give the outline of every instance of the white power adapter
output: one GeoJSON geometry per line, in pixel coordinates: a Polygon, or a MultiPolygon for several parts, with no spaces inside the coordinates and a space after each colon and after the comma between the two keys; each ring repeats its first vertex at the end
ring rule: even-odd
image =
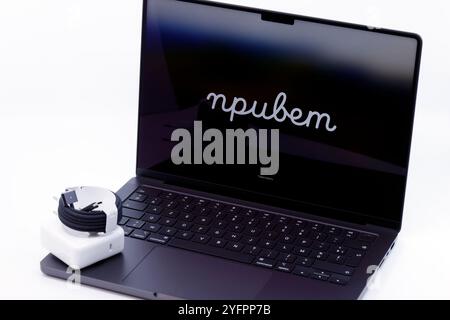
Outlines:
{"type": "Polygon", "coordinates": [[[55,256],[65,263],[74,270],[78,270],[110,257],[119,253],[124,249],[124,232],[122,228],[118,226],[111,232],[107,234],[100,234],[96,236],[90,236],[90,234],[67,230],[55,216],[54,219],[52,219],[42,226],[41,233],[41,238],[43,246],[55,256]]]}
{"type": "Polygon", "coordinates": [[[54,216],[41,226],[41,240],[44,247],[54,255],[73,269],[78,270],[120,253],[124,247],[124,230],[116,224],[121,215],[121,201],[112,191],[94,187],[79,187],[67,189],[60,199],[58,211],[58,217],[54,216]]]}

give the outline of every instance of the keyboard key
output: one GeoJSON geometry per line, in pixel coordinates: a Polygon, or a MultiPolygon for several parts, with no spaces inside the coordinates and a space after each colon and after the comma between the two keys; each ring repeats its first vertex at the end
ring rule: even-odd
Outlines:
{"type": "Polygon", "coordinates": [[[275,223],[271,221],[265,221],[259,226],[265,231],[272,231],[274,229],[275,225],[275,223]]]}
{"type": "Polygon", "coordinates": [[[224,220],[219,220],[212,224],[212,227],[215,228],[224,229],[228,226],[228,222],[224,220]]]}
{"type": "MultiPolygon", "coordinates": [[[[259,219],[255,218],[252,218],[248,220],[245,224],[249,227],[256,227],[259,223],[259,219]]],[[[239,221],[231,221],[234,222],[238,223],[241,221],[237,220],[239,221]]],[[[242,220],[241,218],[240,220],[242,220]]]]}
{"type": "Polygon", "coordinates": [[[345,240],[343,245],[350,248],[364,251],[368,249],[370,245],[368,244],[370,243],[366,242],[355,240],[348,239],[346,240],[345,240]]]}
{"type": "Polygon", "coordinates": [[[163,211],[162,215],[170,218],[175,218],[179,216],[179,211],[175,210],[167,209],[163,211]]]}
{"type": "Polygon", "coordinates": [[[282,236],[290,234],[293,230],[293,226],[285,225],[280,225],[274,229],[275,232],[279,232],[281,235],[282,236]]]}
{"type": "Polygon", "coordinates": [[[125,208],[131,209],[139,211],[144,211],[147,206],[147,204],[145,203],[134,201],[128,200],[122,203],[124,204],[122,206],[125,208]]]}
{"type": "Polygon", "coordinates": [[[152,233],[148,236],[147,241],[155,242],[158,243],[163,244],[167,243],[170,239],[170,237],[166,235],[159,234],[153,233],[152,233]]]}
{"type": "Polygon", "coordinates": [[[220,210],[224,209],[225,205],[219,202],[210,202],[209,206],[213,209],[216,210],[220,210]]]}
{"type": "Polygon", "coordinates": [[[126,225],[129,227],[137,229],[139,229],[146,223],[143,221],[136,220],[134,219],[130,219],[127,223],[126,225]]]}
{"type": "Polygon", "coordinates": [[[136,191],[137,193],[141,193],[146,195],[149,196],[157,197],[161,192],[162,191],[153,188],[145,187],[139,187],[136,191]]]}
{"type": "Polygon", "coordinates": [[[350,277],[339,275],[332,275],[329,280],[329,282],[330,282],[341,285],[345,285],[350,281],[350,277]]]}
{"type": "Polygon", "coordinates": [[[205,216],[200,216],[195,219],[195,223],[201,225],[209,225],[212,221],[213,220],[209,217],[205,216]]]}
{"type": "Polygon", "coordinates": [[[328,258],[328,254],[326,252],[322,251],[317,251],[313,250],[311,253],[310,257],[316,259],[322,260],[326,260],[328,258]]]}
{"type": "Polygon", "coordinates": [[[165,235],[170,236],[174,236],[177,232],[178,231],[174,228],[170,227],[165,227],[161,229],[159,233],[165,235]]]}
{"type": "Polygon", "coordinates": [[[175,193],[171,192],[164,192],[159,195],[162,198],[170,200],[174,200],[177,196],[175,193]]]}
{"type": "Polygon", "coordinates": [[[261,229],[254,227],[248,227],[247,229],[246,227],[245,234],[246,234],[250,236],[257,236],[261,233],[261,229]]]}
{"type": "Polygon", "coordinates": [[[296,258],[296,256],[292,254],[289,254],[283,253],[279,256],[278,260],[281,261],[289,263],[291,263],[295,262],[296,258]]]}
{"type": "Polygon", "coordinates": [[[154,198],[150,198],[147,202],[151,205],[155,206],[159,206],[163,201],[163,199],[155,197],[154,198]]]}
{"type": "Polygon", "coordinates": [[[174,200],[170,201],[165,204],[165,208],[169,209],[173,209],[172,210],[176,208],[178,206],[178,202],[176,201],[172,201],[174,200]]]}
{"type": "Polygon", "coordinates": [[[341,236],[330,236],[332,237],[328,237],[327,241],[332,244],[342,244],[344,242],[345,238],[341,236]]]}
{"type": "Polygon", "coordinates": [[[328,235],[325,233],[317,232],[313,232],[311,235],[311,239],[323,242],[327,239],[328,235]]]}
{"type": "Polygon", "coordinates": [[[228,213],[235,214],[235,213],[239,213],[241,209],[242,208],[236,207],[238,206],[229,205],[227,206],[226,206],[224,210],[228,213]]]}
{"type": "Polygon", "coordinates": [[[182,196],[179,198],[180,202],[181,202],[185,204],[188,204],[192,202],[193,198],[189,196],[182,196]]]}
{"type": "Polygon", "coordinates": [[[280,223],[287,224],[291,226],[289,227],[293,227],[294,223],[295,220],[289,217],[285,216],[279,216],[279,219],[280,223]]]}
{"type": "Polygon", "coordinates": [[[278,244],[276,248],[277,248],[277,250],[284,252],[291,252],[293,250],[293,246],[288,244],[278,244]]]}
{"type": "Polygon", "coordinates": [[[209,201],[208,200],[200,199],[193,199],[195,200],[191,203],[194,205],[203,207],[208,205],[209,203],[209,201]]]}
{"type": "Polygon", "coordinates": [[[316,223],[312,223],[311,226],[311,230],[319,232],[323,229],[324,226],[320,224],[316,223]]]}
{"type": "Polygon", "coordinates": [[[325,226],[324,232],[329,234],[332,235],[336,236],[340,234],[342,231],[343,230],[337,227],[329,226],[327,226],[326,228],[325,226]]]}
{"type": "Polygon", "coordinates": [[[271,214],[267,213],[263,213],[260,217],[260,219],[261,219],[265,221],[270,221],[272,220],[274,216],[271,214]]]}
{"type": "Polygon", "coordinates": [[[122,212],[122,216],[138,220],[142,218],[144,216],[144,212],[123,208],[122,212]]]}
{"type": "Polygon", "coordinates": [[[169,243],[169,245],[175,247],[193,251],[216,256],[221,257],[226,259],[238,261],[244,263],[251,263],[254,259],[252,256],[229,250],[223,248],[219,248],[214,246],[210,246],[199,243],[184,240],[176,238],[173,238],[169,243]]]}
{"type": "Polygon", "coordinates": [[[146,200],[147,196],[146,194],[139,193],[135,193],[133,194],[128,198],[131,200],[139,202],[144,202],[146,200]]]}
{"type": "Polygon", "coordinates": [[[244,245],[240,243],[236,242],[229,242],[226,247],[226,248],[230,250],[239,252],[240,251],[244,248],[244,245]]]}
{"type": "Polygon", "coordinates": [[[311,274],[311,278],[312,278],[324,281],[328,281],[331,275],[328,273],[321,271],[313,271],[311,274]]]}
{"type": "Polygon", "coordinates": [[[173,226],[176,222],[176,220],[171,218],[163,218],[160,220],[160,224],[167,226],[173,226]]]}
{"type": "Polygon", "coordinates": [[[343,236],[345,237],[343,238],[350,239],[355,239],[357,234],[357,232],[349,230],[348,230],[346,231],[345,231],[343,236]]]}
{"type": "Polygon", "coordinates": [[[236,224],[231,224],[228,228],[229,231],[240,233],[244,230],[244,225],[236,224]]]}
{"type": "Polygon", "coordinates": [[[192,228],[192,232],[196,233],[205,234],[207,231],[208,233],[209,227],[207,226],[195,225],[193,229],[192,228]]]}
{"type": "Polygon", "coordinates": [[[225,239],[232,241],[239,241],[241,237],[241,235],[237,233],[229,232],[225,234],[225,239]]]}
{"type": "Polygon", "coordinates": [[[141,228],[144,230],[152,232],[158,232],[160,230],[161,226],[157,224],[151,223],[147,223],[141,228]]]}
{"type": "Polygon", "coordinates": [[[304,257],[308,257],[310,255],[311,251],[310,249],[298,247],[292,250],[293,254],[298,255],[304,257]]]}
{"type": "Polygon", "coordinates": [[[330,248],[330,253],[341,255],[343,255],[347,252],[347,248],[346,248],[342,246],[332,246],[331,250],[330,248]]]}
{"type": "Polygon", "coordinates": [[[306,228],[308,224],[308,222],[305,222],[307,221],[297,219],[295,222],[295,226],[302,229],[306,228]]]}
{"type": "Polygon", "coordinates": [[[211,211],[211,209],[207,207],[201,207],[197,206],[197,207],[194,211],[195,214],[198,215],[208,215],[211,211]]]}
{"type": "Polygon", "coordinates": [[[193,237],[193,241],[199,243],[205,244],[209,241],[210,237],[206,235],[203,235],[197,234],[193,237]]]}
{"type": "Polygon", "coordinates": [[[226,244],[228,242],[222,239],[213,239],[208,243],[212,246],[219,247],[221,248],[225,246],[226,244]]]}
{"type": "Polygon", "coordinates": [[[311,269],[309,268],[297,265],[297,266],[294,267],[293,272],[294,274],[299,275],[305,277],[309,277],[311,273],[311,269]]]}
{"type": "Polygon", "coordinates": [[[136,192],[144,194],[146,194],[146,192],[145,188],[141,187],[142,188],[138,188],[136,191],[136,192]]]}
{"type": "Polygon", "coordinates": [[[316,260],[313,265],[313,268],[343,275],[348,276],[349,276],[353,275],[354,269],[354,268],[348,266],[336,264],[324,261],[316,260]]]}
{"type": "Polygon", "coordinates": [[[223,211],[216,211],[214,212],[213,212],[212,216],[214,216],[216,220],[225,220],[227,216],[227,214],[223,211]]]}
{"type": "Polygon", "coordinates": [[[299,238],[306,239],[310,233],[311,231],[308,229],[306,229],[302,228],[297,230],[292,234],[299,238]]]}
{"type": "Polygon", "coordinates": [[[313,249],[321,251],[327,251],[330,247],[331,246],[327,243],[323,242],[315,241],[312,246],[313,249]]]}
{"type": "Polygon", "coordinates": [[[244,254],[245,253],[252,255],[258,255],[261,251],[261,249],[259,247],[255,246],[246,246],[244,250],[244,254]]]}
{"type": "Polygon", "coordinates": [[[285,235],[281,237],[280,240],[281,242],[288,243],[293,243],[294,241],[294,237],[290,235],[285,235]]]}
{"type": "Polygon", "coordinates": [[[124,231],[125,236],[129,236],[134,230],[133,228],[125,226],[122,226],[122,227],[124,231]]]}
{"type": "Polygon", "coordinates": [[[303,247],[308,248],[312,245],[313,241],[309,239],[301,239],[298,241],[298,245],[302,246],[303,247]]]}
{"type": "Polygon", "coordinates": [[[275,242],[268,240],[261,240],[259,243],[262,248],[271,249],[275,247],[275,242]]]}
{"type": "Polygon", "coordinates": [[[263,257],[259,257],[255,260],[255,264],[261,266],[269,268],[273,268],[275,264],[275,261],[272,259],[267,258],[263,257]]]}
{"type": "Polygon", "coordinates": [[[304,257],[299,257],[298,259],[297,257],[296,264],[306,267],[308,267],[312,265],[314,261],[313,259],[304,257]]]}
{"type": "Polygon", "coordinates": [[[281,271],[291,273],[294,267],[294,265],[293,264],[284,262],[277,262],[275,269],[281,271]]]}
{"type": "Polygon", "coordinates": [[[286,225],[290,220],[290,218],[283,216],[276,216],[274,220],[274,222],[279,224],[286,225]]]}
{"type": "MultiPolygon", "coordinates": [[[[248,218],[252,218],[257,212],[256,210],[244,208],[239,208],[239,214],[244,217],[248,218]]],[[[235,213],[237,213],[236,211],[235,213]]]]}
{"type": "Polygon", "coordinates": [[[122,217],[120,221],[119,220],[118,225],[122,225],[121,226],[126,224],[129,220],[129,218],[123,217],[122,217]]]}
{"type": "Polygon", "coordinates": [[[185,230],[187,231],[191,229],[193,225],[192,223],[182,221],[178,221],[175,226],[176,228],[181,230],[185,230]]]}
{"type": "Polygon", "coordinates": [[[151,214],[146,214],[143,219],[145,221],[152,223],[157,223],[160,218],[160,216],[159,215],[151,214]]]}
{"type": "Polygon", "coordinates": [[[184,240],[189,240],[195,235],[192,232],[186,231],[180,231],[182,232],[178,232],[176,236],[177,238],[186,239],[184,240]]]}
{"type": "Polygon", "coordinates": [[[345,256],[343,255],[342,255],[331,254],[329,258],[328,257],[328,261],[334,263],[339,264],[343,264],[345,260],[345,256]]]}
{"type": "Polygon", "coordinates": [[[141,230],[136,230],[131,233],[131,237],[142,240],[145,240],[150,233],[149,231],[141,230]]]}
{"type": "Polygon", "coordinates": [[[359,235],[358,240],[365,242],[374,242],[377,238],[377,236],[376,235],[363,233],[359,235]]]}
{"type": "Polygon", "coordinates": [[[147,212],[153,214],[160,215],[164,208],[163,207],[153,206],[149,206],[146,211],[147,212]]]}
{"type": "Polygon", "coordinates": [[[192,222],[194,219],[195,218],[193,214],[191,213],[182,213],[179,217],[179,219],[186,221],[192,222]]]}
{"type": "Polygon", "coordinates": [[[232,223],[238,223],[242,222],[244,218],[242,217],[244,216],[233,214],[235,215],[229,215],[227,218],[228,221],[232,223]]]}
{"type": "Polygon", "coordinates": [[[182,204],[181,206],[181,210],[185,212],[190,212],[194,211],[195,207],[194,205],[188,204],[182,204]]]}
{"type": "Polygon", "coordinates": [[[242,243],[243,242],[249,245],[254,245],[258,243],[258,238],[254,237],[245,237],[242,239],[242,243]]]}
{"type": "Polygon", "coordinates": [[[225,231],[220,229],[213,229],[210,231],[210,235],[214,237],[219,238],[223,237],[225,233],[225,231]]]}
{"type": "Polygon", "coordinates": [[[278,255],[279,254],[278,251],[274,250],[264,249],[260,254],[260,256],[271,259],[275,259],[278,255]]]}
{"type": "Polygon", "coordinates": [[[360,263],[363,257],[364,253],[360,251],[350,250],[348,254],[347,253],[347,258],[345,262],[346,265],[353,267],[357,267],[360,263]]]}

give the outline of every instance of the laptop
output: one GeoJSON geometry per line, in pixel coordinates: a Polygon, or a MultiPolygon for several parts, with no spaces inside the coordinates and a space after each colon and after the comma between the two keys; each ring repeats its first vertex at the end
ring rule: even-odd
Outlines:
{"type": "MultiPolygon", "coordinates": [[[[81,283],[143,298],[156,299],[357,299],[362,295],[371,276],[389,254],[401,229],[422,44],[419,36],[414,34],[212,2],[167,0],[146,0],[143,7],[141,67],[136,175],[117,192],[123,201],[123,217],[120,223],[126,233],[125,248],[121,254],[81,270],[81,283]],[[278,145],[268,145],[264,152],[278,155],[278,166],[269,174],[263,174],[260,164],[220,160],[221,151],[217,148],[212,163],[200,157],[209,144],[205,132],[210,129],[227,137],[227,130],[268,130],[267,142],[275,131],[278,145]],[[175,130],[191,133],[193,159],[178,163],[173,159],[175,130]]],[[[64,279],[72,278],[72,272],[54,256],[49,255],[40,262],[44,274],[64,279]]],[[[244,141],[243,146],[253,147],[251,142],[244,141]]],[[[181,157],[190,156],[187,148],[181,157]]]]}

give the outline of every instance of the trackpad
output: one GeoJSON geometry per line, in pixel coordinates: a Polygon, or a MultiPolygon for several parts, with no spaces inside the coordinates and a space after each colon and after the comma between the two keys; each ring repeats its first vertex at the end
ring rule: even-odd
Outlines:
{"type": "Polygon", "coordinates": [[[194,299],[254,299],[271,277],[271,271],[209,256],[167,247],[157,247],[122,281],[125,285],[175,298],[194,299]]]}

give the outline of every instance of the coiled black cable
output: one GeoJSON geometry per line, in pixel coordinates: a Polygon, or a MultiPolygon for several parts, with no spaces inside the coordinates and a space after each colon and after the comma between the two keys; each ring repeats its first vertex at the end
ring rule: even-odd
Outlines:
{"type": "MultiPolygon", "coordinates": [[[[102,211],[95,211],[95,210],[87,212],[88,211],[78,210],[66,205],[62,197],[59,200],[58,212],[58,216],[60,220],[63,224],[69,228],[77,231],[97,233],[106,231],[106,214],[102,211]]],[[[117,215],[118,219],[117,223],[121,220],[122,216],[122,202],[120,198],[115,194],[116,199],[115,204],[117,208],[118,213],[117,215]]]]}

